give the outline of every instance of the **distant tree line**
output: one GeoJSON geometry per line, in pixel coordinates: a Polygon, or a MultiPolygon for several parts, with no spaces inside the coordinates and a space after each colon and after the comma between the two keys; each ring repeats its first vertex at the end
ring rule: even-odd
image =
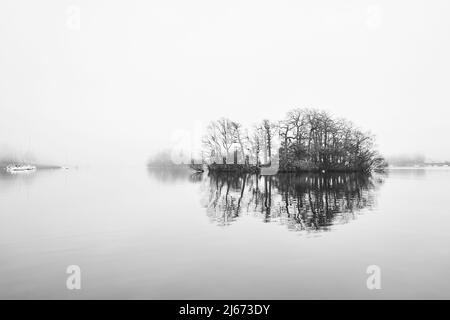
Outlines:
{"type": "Polygon", "coordinates": [[[402,155],[392,156],[388,158],[389,165],[396,166],[424,166],[425,164],[425,156],[421,154],[415,154],[411,155],[402,155]]]}
{"type": "Polygon", "coordinates": [[[277,121],[264,120],[250,128],[245,128],[238,122],[225,118],[210,122],[203,140],[203,158],[211,163],[231,161],[231,155],[238,156],[240,163],[247,162],[258,166],[262,164],[269,164],[275,154],[279,160],[279,167],[281,171],[297,171],[301,170],[310,171],[322,170],[339,171],[370,171],[383,168],[387,164],[376,150],[374,136],[355,127],[350,121],[333,117],[328,112],[311,109],[295,109],[287,113],[284,119],[277,121]]]}

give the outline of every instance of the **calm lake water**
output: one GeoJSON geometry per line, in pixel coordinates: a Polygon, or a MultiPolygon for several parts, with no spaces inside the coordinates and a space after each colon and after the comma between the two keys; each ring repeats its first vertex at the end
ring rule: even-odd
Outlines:
{"type": "Polygon", "coordinates": [[[0,298],[58,298],[67,299],[90,298],[161,299],[288,299],[340,298],[344,299],[419,298],[450,298],[450,212],[449,207],[450,169],[400,169],[370,178],[353,175],[279,175],[274,177],[193,175],[182,171],[159,171],[142,168],[90,168],[75,170],[39,171],[33,174],[11,176],[4,173],[0,176],[0,298]],[[67,290],[66,285],[66,267],[77,264],[81,269],[81,290],[67,290]],[[381,269],[381,290],[368,290],[366,268],[377,264],[381,269]]]}

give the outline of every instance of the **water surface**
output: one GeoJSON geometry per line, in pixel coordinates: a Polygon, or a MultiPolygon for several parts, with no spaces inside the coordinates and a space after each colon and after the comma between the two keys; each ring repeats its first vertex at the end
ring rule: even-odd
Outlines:
{"type": "Polygon", "coordinates": [[[450,268],[450,213],[447,206],[450,183],[450,170],[391,170],[388,174],[369,178],[355,175],[280,175],[271,177],[207,175],[194,175],[185,171],[149,170],[142,168],[87,168],[76,170],[49,170],[27,175],[0,175],[0,298],[55,298],[72,299],[83,298],[168,299],[240,299],[361,298],[365,299],[396,298],[450,298],[449,272],[450,268]],[[82,290],[66,290],[66,267],[79,264],[82,272],[82,290]],[[382,290],[368,290],[366,286],[366,267],[374,264],[380,266],[382,273],[382,290]]]}

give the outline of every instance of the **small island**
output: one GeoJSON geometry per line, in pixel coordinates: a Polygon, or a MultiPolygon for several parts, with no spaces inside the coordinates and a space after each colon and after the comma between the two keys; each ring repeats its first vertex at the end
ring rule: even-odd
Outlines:
{"type": "MultiPolygon", "coordinates": [[[[225,118],[210,122],[207,128],[207,132],[203,138],[202,163],[207,163],[209,171],[224,172],[254,173],[269,167],[275,168],[277,172],[354,172],[369,173],[375,171],[382,171],[388,164],[375,148],[375,139],[373,135],[358,128],[346,119],[337,118],[324,111],[312,109],[295,109],[287,113],[284,119],[277,121],[265,120],[250,127],[246,128],[238,122],[225,118]]],[[[192,168],[197,169],[199,164],[192,163],[192,168]]]]}

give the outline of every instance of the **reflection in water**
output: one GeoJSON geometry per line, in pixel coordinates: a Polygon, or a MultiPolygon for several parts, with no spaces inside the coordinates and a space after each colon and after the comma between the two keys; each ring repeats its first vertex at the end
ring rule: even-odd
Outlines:
{"type": "Polygon", "coordinates": [[[371,209],[375,204],[377,186],[383,183],[383,177],[379,175],[375,177],[356,173],[348,174],[341,173],[329,174],[294,174],[286,173],[273,176],[265,176],[250,174],[240,174],[194,173],[187,168],[153,169],[149,168],[148,172],[151,177],[168,184],[184,181],[201,184],[201,202],[211,220],[221,226],[230,225],[244,214],[255,216],[265,222],[277,222],[287,226],[288,230],[325,231],[334,225],[346,223],[351,220],[364,209],[371,209]]]}
{"type": "Polygon", "coordinates": [[[209,217],[220,225],[228,225],[235,221],[243,214],[250,214],[260,218],[265,222],[278,222],[287,226],[289,230],[324,231],[328,230],[330,226],[347,222],[355,218],[355,214],[366,208],[370,209],[375,204],[375,191],[377,186],[383,182],[381,177],[376,178],[355,174],[330,174],[326,175],[314,174],[280,174],[273,176],[211,174],[204,176],[204,183],[202,187],[203,198],[202,203],[206,209],[209,217]]]}
{"type": "Polygon", "coordinates": [[[149,176],[161,182],[171,184],[179,181],[183,181],[190,180],[194,182],[200,181],[202,178],[202,174],[193,173],[189,167],[185,166],[176,166],[172,167],[163,168],[153,167],[148,167],[147,170],[149,176]]]}
{"type": "Polygon", "coordinates": [[[1,192],[12,187],[16,184],[23,184],[21,183],[28,185],[34,182],[36,176],[36,172],[29,172],[11,173],[7,172],[5,168],[0,168],[0,192],[1,192]]]}
{"type": "Polygon", "coordinates": [[[423,179],[426,177],[427,171],[425,168],[390,168],[388,172],[390,176],[395,177],[414,180],[417,179],[423,179]]]}

